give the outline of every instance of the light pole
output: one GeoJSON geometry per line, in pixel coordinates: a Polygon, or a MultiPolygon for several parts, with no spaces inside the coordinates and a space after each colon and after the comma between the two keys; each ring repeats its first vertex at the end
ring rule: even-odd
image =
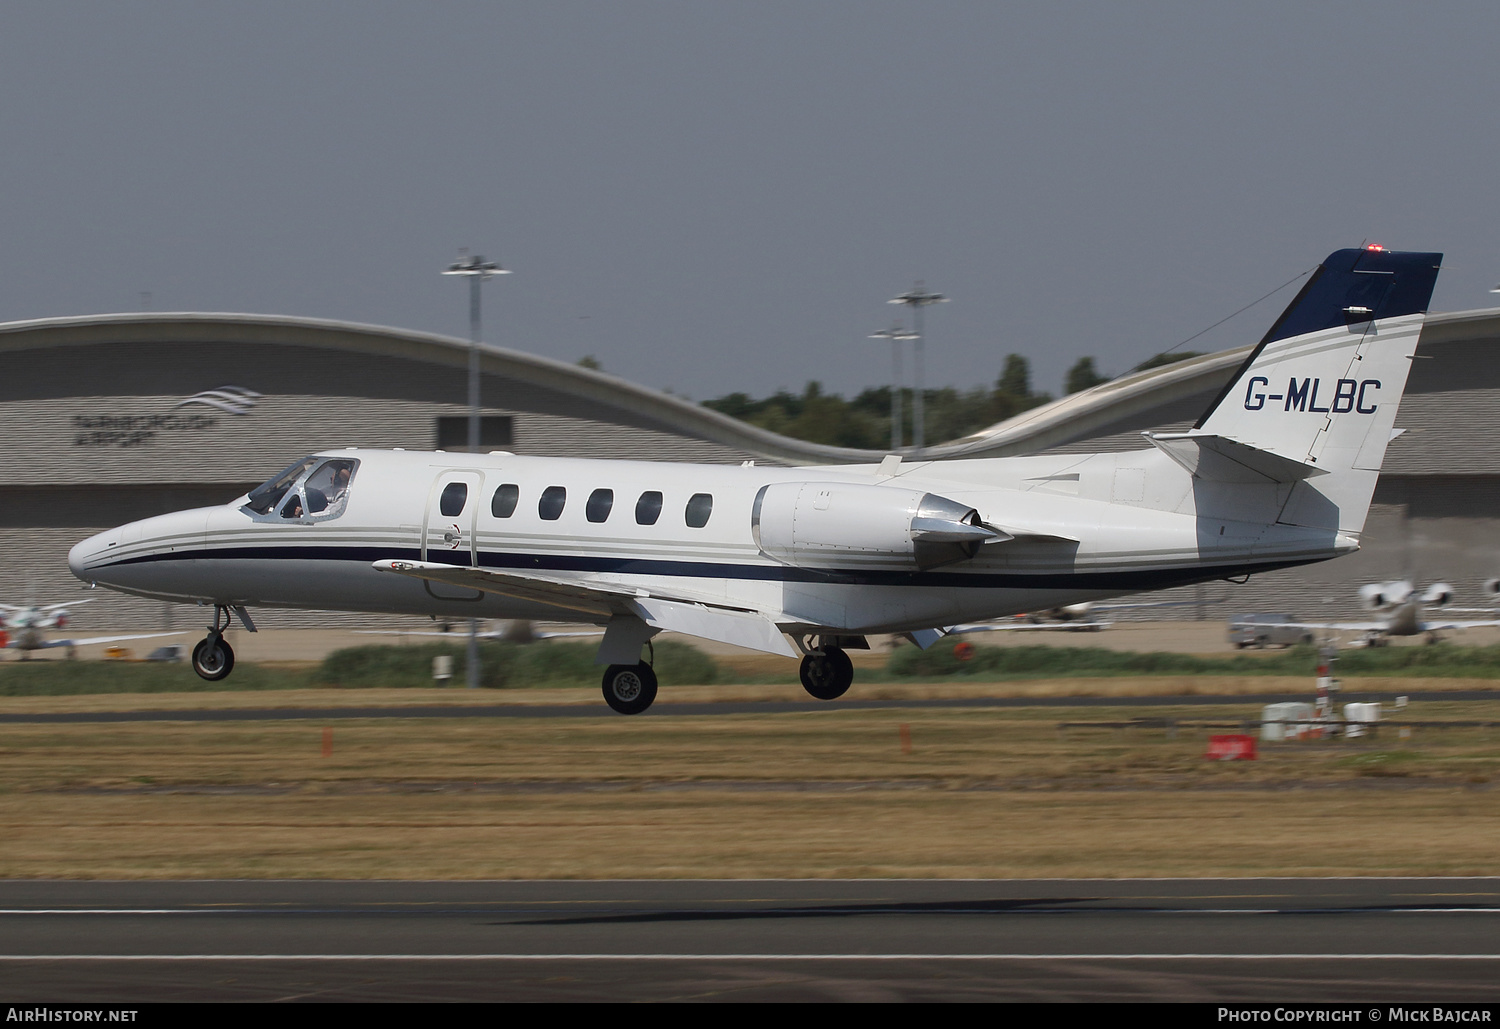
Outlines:
{"type": "Polygon", "coordinates": [[[477,453],[480,445],[480,423],[479,346],[481,339],[481,302],[480,285],[491,277],[512,273],[496,263],[487,261],[479,254],[466,257],[461,257],[446,268],[441,274],[467,276],[470,283],[470,341],[468,375],[468,448],[471,453],[477,453]]]}
{"type": "Polygon", "coordinates": [[[923,312],[926,307],[936,303],[946,302],[950,299],[944,295],[926,291],[923,282],[919,280],[913,289],[887,302],[907,306],[912,309],[914,335],[913,448],[913,456],[920,457],[925,445],[923,361],[925,337],[923,312]]]}
{"type": "MultiPolygon", "coordinates": [[[[496,275],[510,274],[510,271],[493,262],[486,261],[480,254],[466,257],[462,256],[443,270],[442,274],[468,276],[470,284],[470,341],[468,367],[468,419],[467,448],[470,453],[478,453],[480,448],[480,363],[479,346],[481,338],[481,284],[496,275]]],[[[480,669],[478,650],[478,620],[470,617],[466,673],[467,687],[473,689],[479,687],[480,669]]]]}
{"type": "Polygon", "coordinates": [[[902,341],[920,338],[917,334],[906,330],[898,324],[893,324],[890,330],[884,330],[871,334],[869,338],[876,339],[889,339],[892,344],[893,371],[891,401],[891,453],[900,453],[904,436],[901,420],[901,356],[900,347],[902,341]]]}

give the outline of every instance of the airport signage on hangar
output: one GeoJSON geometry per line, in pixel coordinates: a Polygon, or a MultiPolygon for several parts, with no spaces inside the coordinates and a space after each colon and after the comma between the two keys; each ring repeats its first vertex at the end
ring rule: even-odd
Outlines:
{"type": "Polygon", "coordinates": [[[142,414],[126,414],[74,415],[71,421],[74,446],[131,448],[149,445],[161,433],[201,432],[215,428],[220,420],[213,415],[179,411],[180,409],[201,406],[238,416],[248,415],[264,394],[240,386],[223,386],[216,389],[207,390],[176,403],[169,412],[142,414]]]}

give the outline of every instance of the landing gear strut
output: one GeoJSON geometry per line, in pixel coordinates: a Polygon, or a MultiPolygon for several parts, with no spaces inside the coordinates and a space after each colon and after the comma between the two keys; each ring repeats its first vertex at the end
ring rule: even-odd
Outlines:
{"type": "Polygon", "coordinates": [[[810,653],[803,657],[800,668],[800,677],[806,691],[816,699],[831,700],[841,697],[853,683],[854,672],[852,662],[843,649],[833,646],[824,646],[821,654],[810,653]]]}
{"type": "Polygon", "coordinates": [[[604,698],[609,706],[618,713],[628,715],[642,713],[650,707],[657,694],[657,679],[652,667],[644,661],[633,665],[609,665],[604,674],[602,685],[604,698]]]}
{"type": "Polygon", "coordinates": [[[213,624],[206,638],[199,642],[193,650],[191,661],[194,672],[207,681],[219,681],[228,676],[234,665],[234,652],[221,636],[230,624],[230,609],[226,606],[216,604],[213,624]]]}

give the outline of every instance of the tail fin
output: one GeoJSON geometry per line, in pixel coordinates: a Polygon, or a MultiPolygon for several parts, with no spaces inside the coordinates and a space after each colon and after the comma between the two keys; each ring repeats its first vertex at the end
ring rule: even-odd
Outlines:
{"type": "Polygon", "coordinates": [[[1373,247],[1336,251],[1325,260],[1195,426],[1195,432],[1220,436],[1327,473],[1297,483],[1280,517],[1282,523],[1361,532],[1441,262],[1442,254],[1393,252],[1373,247]]]}

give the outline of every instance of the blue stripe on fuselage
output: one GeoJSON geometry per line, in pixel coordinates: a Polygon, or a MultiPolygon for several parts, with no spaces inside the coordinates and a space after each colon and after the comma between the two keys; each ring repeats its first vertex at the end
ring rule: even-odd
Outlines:
{"type": "MultiPolygon", "coordinates": [[[[876,586],[906,586],[930,588],[1056,589],[1142,591],[1245,575],[1314,563],[1325,558],[1307,558],[1272,562],[1125,571],[1077,572],[1036,574],[1016,573],[861,571],[826,571],[775,565],[719,563],[552,554],[484,553],[480,555],[481,567],[517,571],[560,571],[876,586]]],[[[321,560],[372,563],[379,560],[421,560],[419,551],[413,548],[326,545],[230,547],[131,557],[91,570],[150,562],[192,560],[321,560]]]]}

